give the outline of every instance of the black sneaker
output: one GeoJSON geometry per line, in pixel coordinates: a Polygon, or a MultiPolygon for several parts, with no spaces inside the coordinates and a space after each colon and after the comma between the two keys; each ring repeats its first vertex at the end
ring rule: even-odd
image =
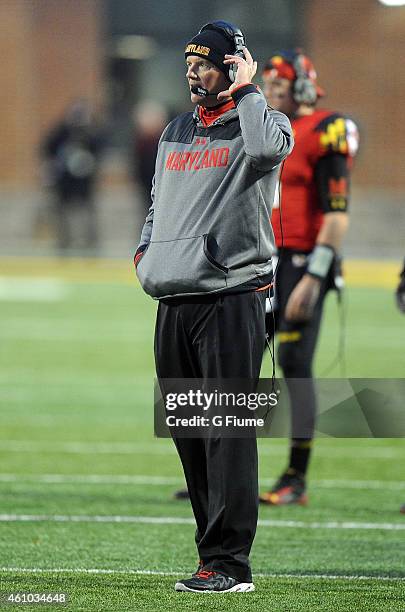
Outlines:
{"type": "Polygon", "coordinates": [[[259,501],[264,504],[277,506],[291,504],[307,505],[308,501],[308,497],[306,493],[306,483],[303,475],[296,473],[292,474],[287,472],[282,475],[270,491],[259,495],[259,501]]]}
{"type": "Polygon", "coordinates": [[[174,498],[180,500],[186,500],[190,499],[189,493],[187,489],[180,489],[174,493],[174,498]]]}
{"type": "Polygon", "coordinates": [[[179,591],[201,593],[216,593],[239,592],[250,592],[255,590],[254,584],[251,582],[240,582],[233,578],[216,572],[202,570],[192,576],[192,578],[179,581],[175,584],[175,590],[179,591]]]}

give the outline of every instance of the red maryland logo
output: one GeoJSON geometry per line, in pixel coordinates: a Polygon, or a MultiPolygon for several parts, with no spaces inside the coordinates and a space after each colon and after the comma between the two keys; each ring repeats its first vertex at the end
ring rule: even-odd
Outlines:
{"type": "Polygon", "coordinates": [[[220,167],[224,167],[228,165],[229,157],[229,147],[223,147],[223,148],[201,151],[192,151],[180,152],[174,151],[169,153],[165,165],[165,170],[176,171],[197,171],[205,168],[220,167]]]}
{"type": "Polygon", "coordinates": [[[335,196],[333,195],[346,196],[347,194],[347,187],[348,187],[346,178],[343,177],[338,179],[331,178],[330,177],[328,187],[329,185],[329,191],[330,195],[335,196]]]}

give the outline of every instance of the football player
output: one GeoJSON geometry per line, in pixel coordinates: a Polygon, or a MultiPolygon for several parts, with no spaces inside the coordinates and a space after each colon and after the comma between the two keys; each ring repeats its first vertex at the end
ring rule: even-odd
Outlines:
{"type": "Polygon", "coordinates": [[[298,49],[278,53],[269,59],[262,73],[264,90],[269,106],[286,114],[291,119],[295,140],[295,148],[285,162],[281,177],[279,193],[281,203],[277,200],[274,204],[271,222],[274,230],[279,257],[275,283],[274,313],[268,313],[268,333],[273,335],[274,321],[278,337],[278,361],[288,386],[292,420],[289,464],[271,490],[260,495],[260,502],[271,505],[307,504],[306,476],[313,440],[316,410],[316,399],[312,375],[312,363],[319,332],[325,295],[334,284],[339,249],[348,227],[349,182],[352,163],[358,147],[358,131],[354,121],[337,112],[316,107],[324,92],[317,83],[317,76],[311,60],[298,49]]]}

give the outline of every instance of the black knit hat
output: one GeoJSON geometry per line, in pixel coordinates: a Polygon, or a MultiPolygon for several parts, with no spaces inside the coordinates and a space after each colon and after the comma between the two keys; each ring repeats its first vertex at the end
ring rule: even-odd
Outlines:
{"type": "Polygon", "coordinates": [[[185,52],[185,57],[192,55],[198,56],[208,60],[214,64],[226,77],[229,81],[229,66],[223,63],[225,54],[235,54],[235,44],[233,40],[225,34],[215,30],[208,29],[199,33],[186,45],[185,52]]]}

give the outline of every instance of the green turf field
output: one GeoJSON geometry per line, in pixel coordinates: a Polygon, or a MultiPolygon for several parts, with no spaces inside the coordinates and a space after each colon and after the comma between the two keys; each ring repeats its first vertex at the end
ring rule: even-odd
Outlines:
{"type": "MultiPolygon", "coordinates": [[[[260,522],[252,554],[256,593],[206,596],[173,592],[173,581],[194,571],[197,559],[193,543],[193,519],[188,503],[172,500],[172,492],[183,484],[180,466],[170,441],[153,439],[153,366],[152,343],[155,304],[143,294],[123,263],[107,265],[76,262],[74,268],[62,265],[47,268],[45,263],[18,264],[0,261],[0,461],[0,591],[68,592],[71,610],[96,611],[153,610],[352,611],[405,611],[405,515],[399,515],[400,504],[405,502],[404,449],[403,440],[318,440],[310,474],[309,507],[260,508],[260,522]]],[[[405,318],[396,312],[391,287],[369,285],[348,287],[346,370],[351,377],[403,377],[405,373],[405,318]]],[[[333,361],[339,341],[335,299],[329,297],[316,369],[319,375],[333,361]]],[[[285,464],[287,443],[283,440],[260,440],[260,474],[262,487],[269,485],[285,464]]],[[[266,357],[262,374],[269,377],[271,365],[266,357]]],[[[339,376],[339,367],[329,375],[339,376]]]]}

